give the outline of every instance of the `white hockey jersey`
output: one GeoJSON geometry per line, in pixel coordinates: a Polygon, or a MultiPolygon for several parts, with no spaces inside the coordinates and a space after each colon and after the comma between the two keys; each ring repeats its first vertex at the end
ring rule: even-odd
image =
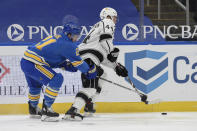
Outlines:
{"type": "Polygon", "coordinates": [[[109,67],[114,68],[115,64],[111,62],[107,59],[107,55],[114,49],[113,42],[114,36],[115,26],[114,22],[110,19],[105,19],[95,24],[90,31],[83,41],[79,46],[79,50],[80,56],[84,59],[90,58],[95,64],[99,66],[101,64],[105,65],[109,67]]]}

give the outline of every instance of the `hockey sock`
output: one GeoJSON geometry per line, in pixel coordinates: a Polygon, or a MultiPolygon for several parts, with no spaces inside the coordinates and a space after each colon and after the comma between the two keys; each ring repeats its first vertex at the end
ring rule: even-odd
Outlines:
{"type": "Polygon", "coordinates": [[[54,102],[58,94],[60,88],[63,82],[63,76],[59,73],[55,75],[53,79],[49,82],[49,86],[46,87],[45,92],[44,98],[45,100],[45,104],[47,107],[51,107],[51,106],[54,102]]]}
{"type": "Polygon", "coordinates": [[[29,90],[28,99],[29,97],[29,103],[34,107],[36,107],[38,105],[40,97],[40,93],[42,88],[40,88],[30,87],[29,90]]]}

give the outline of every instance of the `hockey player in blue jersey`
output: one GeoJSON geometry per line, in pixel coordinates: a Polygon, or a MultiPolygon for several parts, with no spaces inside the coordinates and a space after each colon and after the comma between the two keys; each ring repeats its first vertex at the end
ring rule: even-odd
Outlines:
{"type": "Polygon", "coordinates": [[[21,60],[21,68],[25,75],[28,84],[29,90],[28,99],[29,97],[29,111],[30,115],[40,115],[42,121],[58,121],[59,114],[53,111],[52,106],[58,94],[58,92],[63,82],[63,78],[62,74],[54,72],[53,68],[64,68],[66,71],[75,72],[79,70],[89,79],[94,79],[97,75],[96,66],[94,65],[90,66],[84,61],[80,58],[77,45],[72,42],[76,42],[80,33],[81,29],[78,27],[76,22],[71,21],[64,25],[62,33],[54,36],[50,36],[46,38],[37,44],[34,44],[28,47],[24,54],[23,58],[21,60]],[[43,86],[46,86],[43,103],[42,111],[38,106],[41,90],[43,86]]]}

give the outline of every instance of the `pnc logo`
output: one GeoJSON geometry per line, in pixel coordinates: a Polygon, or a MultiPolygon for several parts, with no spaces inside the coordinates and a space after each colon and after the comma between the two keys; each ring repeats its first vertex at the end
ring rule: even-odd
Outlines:
{"type": "Polygon", "coordinates": [[[127,24],[123,27],[122,32],[122,34],[125,39],[131,41],[137,39],[139,32],[139,30],[137,26],[133,24],[127,24]]]}
{"type": "Polygon", "coordinates": [[[127,53],[125,55],[125,63],[127,70],[128,68],[129,76],[138,89],[143,92],[147,94],[159,87],[168,80],[168,57],[166,57],[167,52],[159,52],[147,50],[141,50],[143,51],[127,53]]]}
{"type": "Polygon", "coordinates": [[[24,35],[24,30],[22,26],[18,24],[13,24],[9,26],[7,30],[7,35],[10,40],[15,41],[19,41],[23,39],[24,35]]]}

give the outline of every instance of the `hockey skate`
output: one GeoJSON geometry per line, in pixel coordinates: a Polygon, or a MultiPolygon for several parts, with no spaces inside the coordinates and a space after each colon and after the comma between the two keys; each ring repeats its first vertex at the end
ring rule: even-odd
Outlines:
{"type": "Polygon", "coordinates": [[[41,117],[41,110],[38,106],[34,107],[32,106],[30,102],[28,102],[29,108],[30,119],[31,118],[40,119],[41,117]]]}
{"type": "Polygon", "coordinates": [[[84,116],[86,117],[90,117],[94,116],[94,114],[96,111],[95,107],[95,103],[91,102],[87,102],[89,103],[86,103],[84,110],[84,116]]]}
{"type": "Polygon", "coordinates": [[[41,111],[42,114],[41,121],[54,122],[60,121],[59,120],[59,113],[54,112],[51,106],[49,109],[44,103],[44,100],[43,102],[42,113],[41,111]]]}
{"type": "Polygon", "coordinates": [[[78,121],[79,121],[83,120],[83,116],[81,115],[77,109],[78,108],[72,107],[65,113],[65,116],[61,119],[65,120],[78,121]]]}

